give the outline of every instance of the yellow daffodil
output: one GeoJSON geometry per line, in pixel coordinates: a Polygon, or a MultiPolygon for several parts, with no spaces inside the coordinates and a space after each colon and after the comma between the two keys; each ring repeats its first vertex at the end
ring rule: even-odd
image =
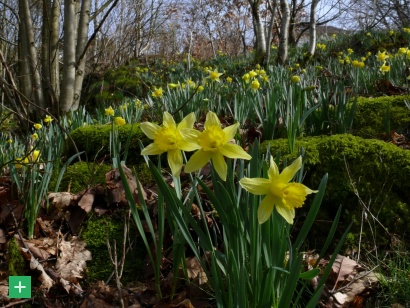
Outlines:
{"type": "Polygon", "coordinates": [[[8,143],[10,144],[14,142],[13,141],[12,139],[8,139],[7,142],[8,143]]]}
{"type": "Polygon", "coordinates": [[[45,119],[43,120],[45,124],[46,123],[50,123],[54,120],[53,119],[50,115],[46,115],[45,119]]]}
{"type": "Polygon", "coordinates": [[[182,151],[194,151],[200,147],[196,143],[188,142],[184,139],[181,131],[187,129],[192,129],[195,122],[195,113],[188,114],[177,126],[171,114],[164,112],[162,126],[148,122],[144,122],[140,124],[142,130],[148,138],[153,140],[153,143],[152,143],[142,150],[141,155],[158,155],[167,152],[168,163],[174,176],[179,177],[183,163],[182,151]]]}
{"type": "Polygon", "coordinates": [[[211,160],[216,171],[222,180],[226,181],[227,171],[227,166],[223,156],[230,158],[251,159],[251,156],[242,149],[239,145],[231,143],[231,141],[234,137],[240,124],[238,123],[222,129],[221,124],[216,114],[211,111],[207,113],[206,120],[204,125],[205,129],[201,132],[192,129],[190,130],[184,130],[184,135],[187,141],[191,142],[198,145],[199,150],[192,155],[185,167],[185,172],[193,172],[201,168],[210,160],[211,160]]]}
{"type": "Polygon", "coordinates": [[[296,75],[295,75],[291,77],[291,82],[294,83],[299,83],[300,81],[300,77],[296,75]]]}
{"type": "Polygon", "coordinates": [[[229,84],[230,83],[232,82],[232,78],[231,77],[227,77],[226,80],[229,84]]]}
{"type": "Polygon", "coordinates": [[[36,123],[32,126],[37,130],[40,130],[42,127],[42,125],[38,123],[36,123]]]}
{"type": "Polygon", "coordinates": [[[177,83],[169,83],[168,86],[170,89],[174,89],[178,87],[180,87],[180,83],[179,82],[177,83]]]}
{"type": "Polygon", "coordinates": [[[354,61],[353,59],[352,64],[353,67],[362,68],[365,66],[365,63],[361,61],[355,60],[354,61]]]}
{"type": "Polygon", "coordinates": [[[410,34],[410,28],[403,28],[403,31],[409,34],[410,34]]]}
{"type": "Polygon", "coordinates": [[[155,88],[154,86],[154,90],[151,94],[153,98],[159,98],[163,96],[163,91],[161,87],[159,88],[155,88]]]}
{"type": "Polygon", "coordinates": [[[105,109],[105,115],[108,116],[114,116],[114,112],[115,113],[113,108],[110,106],[110,107],[105,109]]]}
{"type": "Polygon", "coordinates": [[[348,54],[351,54],[355,51],[353,49],[349,48],[347,50],[348,54]]]}
{"type": "Polygon", "coordinates": [[[268,179],[260,178],[242,178],[239,183],[242,187],[249,192],[255,195],[266,195],[264,199],[261,202],[258,209],[258,221],[261,224],[268,220],[275,207],[279,214],[290,224],[292,224],[295,216],[295,208],[302,207],[307,195],[318,192],[312,190],[300,183],[290,182],[294,176],[302,166],[302,160],[301,156],[295,160],[292,164],[284,169],[280,175],[277,166],[271,155],[270,162],[270,167],[268,171],[268,179]]]}
{"type": "Polygon", "coordinates": [[[250,77],[249,73],[247,73],[243,75],[242,78],[246,83],[249,83],[250,79],[250,77]]]}
{"type": "Polygon", "coordinates": [[[216,70],[212,71],[209,74],[208,78],[212,80],[211,81],[221,82],[220,81],[219,77],[224,74],[222,73],[218,73],[218,71],[216,70]]]}
{"type": "Polygon", "coordinates": [[[38,135],[37,133],[33,133],[31,136],[31,137],[33,140],[37,140],[39,136],[38,135]]]}
{"type": "Polygon", "coordinates": [[[114,123],[120,126],[125,125],[126,123],[125,119],[124,119],[121,117],[115,117],[114,119],[114,123]]]}
{"type": "Polygon", "coordinates": [[[377,59],[378,61],[383,62],[387,59],[389,58],[389,57],[386,52],[381,52],[379,51],[377,55],[377,59]]]}
{"type": "Polygon", "coordinates": [[[17,169],[21,169],[23,167],[21,166],[29,163],[29,161],[27,157],[23,159],[21,158],[16,158],[15,161],[15,166],[17,169]]]}
{"type": "Polygon", "coordinates": [[[382,63],[384,64],[380,67],[380,71],[383,73],[389,72],[390,70],[390,66],[388,65],[385,64],[387,63],[382,63]]]}
{"type": "Polygon", "coordinates": [[[367,37],[370,37],[371,35],[370,31],[369,33],[368,31],[366,34],[367,37]]]}
{"type": "Polygon", "coordinates": [[[326,49],[326,45],[325,44],[317,43],[316,47],[317,47],[318,50],[322,50],[325,51],[326,49]]]}
{"type": "Polygon", "coordinates": [[[255,92],[260,88],[260,82],[259,84],[258,80],[253,80],[250,86],[255,92]]]}
{"type": "Polygon", "coordinates": [[[402,47],[403,48],[399,48],[398,53],[398,54],[403,55],[407,54],[408,50],[407,46],[406,48],[402,47]]]}
{"type": "Polygon", "coordinates": [[[202,92],[204,90],[204,86],[200,85],[199,87],[198,85],[197,92],[202,92]]]}
{"type": "Polygon", "coordinates": [[[257,72],[256,72],[253,70],[252,69],[249,73],[249,75],[251,78],[255,78],[257,76],[257,72]]]}
{"type": "Polygon", "coordinates": [[[338,36],[336,34],[332,34],[332,38],[334,39],[338,36]]]}
{"type": "Polygon", "coordinates": [[[40,156],[40,150],[34,150],[31,154],[30,160],[34,162],[38,160],[40,156]]]}

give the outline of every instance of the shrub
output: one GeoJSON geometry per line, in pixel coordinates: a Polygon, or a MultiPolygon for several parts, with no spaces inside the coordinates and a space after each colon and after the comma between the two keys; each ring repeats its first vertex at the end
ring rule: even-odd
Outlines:
{"type": "MultiPolygon", "coordinates": [[[[109,149],[110,135],[112,129],[111,125],[91,125],[78,128],[71,133],[71,136],[80,152],[85,150],[85,153],[81,156],[89,161],[96,160],[103,160],[110,163],[109,149]]],[[[134,166],[143,160],[142,156],[140,155],[139,140],[143,141],[144,145],[150,143],[140,128],[138,124],[127,124],[122,126],[118,126],[119,139],[123,149],[125,146],[130,133],[131,134],[130,145],[127,159],[127,163],[134,166]]],[[[69,149],[70,156],[76,152],[71,143],[69,149]]],[[[123,157],[121,153],[121,158],[123,157]]]]}
{"type": "MultiPolygon", "coordinates": [[[[299,149],[303,147],[306,152],[305,168],[306,174],[304,182],[309,187],[316,187],[324,173],[329,173],[328,184],[321,211],[322,219],[330,221],[340,204],[344,206],[344,216],[342,220],[348,225],[353,218],[357,233],[361,222],[362,213],[364,209],[357,196],[354,189],[374,216],[387,228],[390,233],[395,232],[401,234],[410,229],[410,183],[407,178],[410,173],[410,152],[402,149],[392,144],[377,140],[370,140],[345,134],[341,135],[299,138],[295,143],[295,153],[289,154],[287,139],[281,139],[270,141],[266,141],[261,145],[263,153],[270,144],[270,152],[274,155],[280,152],[283,160],[291,161],[297,157],[299,149]]],[[[371,217],[371,213],[367,213],[367,219],[373,226],[380,227],[371,217]]],[[[363,236],[369,240],[371,235],[364,232],[363,236]]],[[[380,241],[386,241],[384,237],[380,241]]]]}
{"type": "Polygon", "coordinates": [[[406,106],[405,101],[410,102],[410,95],[406,96],[389,96],[373,98],[369,98],[359,97],[357,105],[357,109],[352,129],[354,134],[366,138],[373,138],[381,134],[386,132],[386,118],[388,107],[389,109],[389,125],[391,130],[394,130],[400,133],[410,126],[410,109],[406,106]]]}

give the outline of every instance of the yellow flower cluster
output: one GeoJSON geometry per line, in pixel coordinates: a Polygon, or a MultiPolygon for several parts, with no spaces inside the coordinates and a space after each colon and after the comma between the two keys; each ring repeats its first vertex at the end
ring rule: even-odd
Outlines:
{"type": "Polygon", "coordinates": [[[164,112],[162,126],[148,122],[141,123],[141,128],[148,138],[154,141],[141,152],[142,155],[158,155],[166,152],[169,165],[174,176],[178,177],[182,169],[183,163],[182,151],[191,151],[198,150],[191,157],[185,167],[185,172],[193,172],[200,169],[210,160],[219,176],[225,181],[227,174],[227,166],[224,157],[248,159],[252,158],[238,145],[231,143],[239,127],[239,123],[223,128],[218,117],[212,112],[208,112],[204,127],[206,128],[201,132],[192,128],[195,122],[195,114],[192,113],[187,116],[177,125],[170,113],[164,112]]]}
{"type": "Polygon", "coordinates": [[[352,66],[355,67],[359,68],[363,68],[365,65],[364,61],[353,60],[352,62],[352,66]]]}
{"type": "Polygon", "coordinates": [[[325,51],[327,46],[325,45],[327,44],[317,43],[316,48],[319,50],[325,51]]]}

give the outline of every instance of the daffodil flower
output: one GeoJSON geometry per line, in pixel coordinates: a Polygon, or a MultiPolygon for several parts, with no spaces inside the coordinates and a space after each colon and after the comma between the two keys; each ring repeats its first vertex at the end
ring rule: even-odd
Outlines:
{"type": "Polygon", "coordinates": [[[155,141],[142,150],[141,155],[158,155],[167,152],[168,163],[174,176],[179,177],[183,163],[183,159],[181,150],[186,151],[193,151],[199,148],[197,144],[188,142],[184,139],[181,133],[181,130],[186,129],[192,129],[195,122],[195,113],[188,114],[177,126],[171,114],[164,112],[163,119],[163,126],[148,122],[144,122],[140,124],[142,130],[148,138],[155,141]]]}
{"type": "Polygon", "coordinates": [[[268,220],[275,207],[279,214],[290,224],[292,224],[295,216],[295,208],[302,207],[307,195],[312,193],[316,193],[317,191],[312,190],[300,183],[290,182],[294,176],[302,166],[302,159],[300,155],[292,164],[284,169],[280,175],[277,166],[271,155],[270,162],[270,167],[268,171],[268,179],[260,178],[242,178],[239,183],[242,187],[249,192],[255,195],[266,195],[264,199],[261,202],[258,209],[258,221],[261,224],[268,220]]]}
{"type": "Polygon", "coordinates": [[[111,106],[110,107],[105,109],[105,115],[108,116],[114,116],[115,111],[114,110],[111,106]]]}
{"type": "Polygon", "coordinates": [[[43,120],[45,124],[46,123],[50,123],[54,120],[53,119],[50,115],[46,115],[45,119],[43,120]]]}
{"type": "Polygon", "coordinates": [[[215,71],[211,71],[209,74],[208,78],[212,80],[211,81],[221,82],[220,81],[219,77],[222,75],[223,75],[223,73],[219,73],[216,69],[215,71]]]}
{"type": "Polygon", "coordinates": [[[198,146],[199,150],[195,152],[185,166],[185,172],[193,172],[201,168],[210,160],[211,160],[216,171],[222,180],[226,181],[227,171],[227,166],[224,157],[233,158],[251,159],[251,156],[247,153],[238,145],[229,142],[234,138],[234,137],[238,128],[239,123],[227,127],[223,129],[221,128],[221,124],[216,114],[212,112],[208,112],[204,126],[206,128],[201,132],[194,130],[184,130],[183,133],[186,140],[195,144],[198,146]]]}
{"type": "Polygon", "coordinates": [[[124,119],[121,117],[115,117],[114,119],[114,123],[120,126],[125,125],[126,123],[125,119],[124,119]]]}
{"type": "Polygon", "coordinates": [[[36,130],[40,130],[42,127],[43,126],[39,123],[35,123],[33,126],[36,130]]]}

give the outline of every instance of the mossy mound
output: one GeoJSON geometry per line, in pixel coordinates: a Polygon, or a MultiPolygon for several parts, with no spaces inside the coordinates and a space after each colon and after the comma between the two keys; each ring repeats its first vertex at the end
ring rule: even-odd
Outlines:
{"type": "MultiPolygon", "coordinates": [[[[342,219],[345,225],[349,224],[353,219],[356,234],[359,229],[364,208],[358,196],[370,210],[366,215],[367,219],[364,228],[366,234],[362,234],[369,241],[373,239],[368,228],[368,222],[380,230],[380,225],[372,218],[373,214],[390,233],[405,234],[410,230],[410,183],[409,179],[410,169],[410,152],[402,149],[392,144],[377,140],[371,140],[346,134],[342,135],[311,137],[301,138],[296,141],[295,152],[290,155],[287,139],[281,139],[270,141],[265,141],[261,146],[262,154],[270,143],[270,152],[275,156],[280,151],[283,160],[292,161],[299,155],[299,149],[303,147],[306,152],[305,166],[306,176],[303,183],[312,189],[317,188],[324,174],[329,173],[328,183],[319,219],[331,222],[339,205],[343,206],[343,215],[342,219]]],[[[382,237],[386,236],[386,232],[379,232],[382,237]]]]}
{"type": "MultiPolygon", "coordinates": [[[[112,161],[109,155],[110,139],[110,133],[112,130],[112,125],[90,125],[88,126],[80,127],[74,130],[71,134],[71,136],[80,152],[82,151],[86,152],[81,156],[86,160],[90,161],[99,160],[103,160],[107,162],[112,161]]],[[[144,160],[140,154],[139,139],[146,145],[150,143],[149,139],[143,133],[138,124],[128,124],[121,126],[117,126],[119,139],[123,148],[125,146],[130,135],[130,143],[126,163],[130,165],[135,165],[144,160]]],[[[75,148],[71,145],[69,148],[69,156],[75,153],[75,148]]],[[[123,153],[121,153],[121,160],[123,157],[123,153]]]]}
{"type": "Polygon", "coordinates": [[[388,130],[388,126],[385,119],[389,119],[390,124],[390,129],[401,133],[405,130],[410,128],[410,110],[406,105],[406,101],[410,103],[410,95],[402,96],[389,96],[373,98],[366,98],[362,97],[358,98],[356,115],[355,116],[352,129],[354,135],[360,136],[364,138],[373,138],[379,136],[388,130]]]}
{"type": "MultiPolygon", "coordinates": [[[[124,238],[124,210],[118,210],[112,214],[99,217],[95,215],[91,217],[84,226],[80,237],[87,243],[87,248],[92,252],[92,260],[87,265],[87,278],[92,282],[102,280],[106,281],[111,275],[114,269],[108,253],[107,242],[107,235],[112,249],[114,249],[114,241],[115,239],[117,250],[117,258],[121,261],[124,238]]],[[[145,247],[140,237],[136,236],[137,232],[135,225],[131,219],[130,224],[130,233],[127,239],[126,247],[127,251],[125,259],[125,264],[122,279],[122,283],[126,284],[137,280],[141,274],[143,263],[146,253],[145,247]]]]}
{"type": "MultiPolygon", "coordinates": [[[[98,164],[90,162],[78,162],[69,166],[64,174],[59,187],[57,191],[69,191],[75,194],[89,187],[94,186],[98,184],[106,184],[105,174],[110,170],[111,170],[111,166],[104,164],[98,164]]],[[[54,190],[57,183],[57,174],[54,174],[50,182],[50,188],[54,190]]]]}

